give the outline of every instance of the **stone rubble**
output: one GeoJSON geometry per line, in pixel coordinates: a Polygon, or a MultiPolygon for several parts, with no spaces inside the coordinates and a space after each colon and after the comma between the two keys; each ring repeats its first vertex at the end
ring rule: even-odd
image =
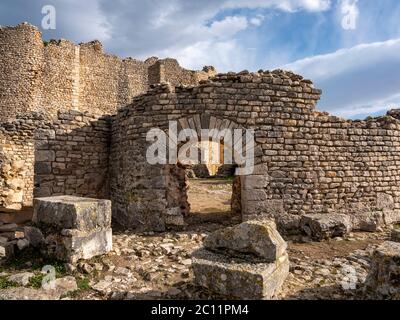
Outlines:
{"type": "Polygon", "coordinates": [[[375,250],[372,256],[372,260],[371,269],[366,282],[367,288],[367,297],[378,299],[387,299],[400,300],[400,243],[390,241],[386,241],[375,250]]]}

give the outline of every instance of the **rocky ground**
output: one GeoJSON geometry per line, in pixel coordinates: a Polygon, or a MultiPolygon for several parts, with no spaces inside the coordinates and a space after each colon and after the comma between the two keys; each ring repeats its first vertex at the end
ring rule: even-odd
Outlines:
{"type": "MultiPolygon", "coordinates": [[[[209,299],[221,298],[193,285],[193,277],[190,269],[191,261],[190,256],[192,251],[201,246],[204,238],[208,233],[223,226],[214,222],[201,225],[191,226],[188,231],[176,232],[135,234],[127,231],[117,231],[113,236],[114,250],[107,255],[79,264],[76,268],[42,260],[34,254],[26,252],[11,264],[4,266],[0,270],[0,298],[36,297],[41,298],[50,296],[54,298],[75,299],[209,299]],[[53,293],[39,289],[42,277],[41,269],[46,264],[55,265],[57,277],[71,282],[71,276],[75,278],[77,285],[70,284],[60,292],[53,293]]],[[[355,299],[362,298],[362,285],[368,273],[370,264],[369,258],[374,247],[389,237],[385,232],[377,234],[355,233],[344,239],[340,238],[316,243],[304,238],[287,239],[289,243],[288,251],[291,263],[291,270],[278,299],[355,299]]]]}
{"type": "MultiPolygon", "coordinates": [[[[197,218],[185,231],[173,232],[139,234],[113,226],[113,251],[106,255],[72,266],[53,261],[46,261],[29,248],[17,253],[17,257],[9,263],[0,267],[0,299],[92,299],[224,299],[193,285],[193,275],[190,269],[191,263],[191,253],[202,245],[204,238],[210,233],[229,224],[229,220],[222,216],[222,221],[210,221],[207,214],[211,212],[221,212],[226,215],[229,200],[230,182],[226,180],[221,182],[207,183],[199,181],[192,186],[189,196],[197,218]],[[55,290],[45,290],[41,288],[44,275],[42,270],[47,264],[54,267],[58,283],[55,290]],[[209,211],[202,211],[206,198],[209,211]]],[[[336,238],[328,241],[314,242],[303,236],[293,236],[285,239],[288,243],[288,252],[291,265],[289,275],[277,299],[363,299],[363,285],[370,268],[370,257],[374,248],[390,237],[388,231],[377,233],[353,233],[344,238],[336,238]]]]}

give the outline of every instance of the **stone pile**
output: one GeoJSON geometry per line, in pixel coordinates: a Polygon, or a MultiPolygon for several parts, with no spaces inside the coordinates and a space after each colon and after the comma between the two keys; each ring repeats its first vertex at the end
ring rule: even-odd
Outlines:
{"type": "MultiPolygon", "coordinates": [[[[392,224],[390,213],[382,212],[365,212],[352,215],[340,214],[308,214],[300,217],[299,226],[301,231],[315,240],[319,241],[337,237],[342,237],[349,234],[352,231],[377,232],[388,227],[392,224]]],[[[395,234],[396,230],[392,232],[395,234]]]]}
{"type": "Polygon", "coordinates": [[[387,299],[400,300],[400,243],[390,241],[386,241],[373,252],[372,259],[372,263],[368,277],[366,281],[366,293],[368,298],[381,299],[387,299]]]}
{"type": "Polygon", "coordinates": [[[289,262],[286,250],[287,246],[285,242],[277,231],[274,223],[269,221],[247,221],[237,226],[219,230],[209,236],[204,242],[204,247],[194,252],[192,266],[196,283],[218,294],[229,297],[244,299],[270,299],[276,296],[289,273],[289,262]]]}
{"type": "Polygon", "coordinates": [[[47,255],[51,256],[59,260],[71,263],[75,263],[81,259],[89,259],[95,256],[107,253],[112,250],[111,208],[111,202],[108,200],[103,200],[70,196],[57,196],[53,197],[41,198],[34,199],[34,215],[33,220],[36,225],[42,232],[44,236],[44,246],[47,255]]]}
{"type": "Polygon", "coordinates": [[[30,243],[26,236],[25,228],[20,228],[17,224],[13,223],[5,223],[0,220],[0,261],[6,261],[14,256],[15,250],[23,250],[28,247],[30,243]]]}

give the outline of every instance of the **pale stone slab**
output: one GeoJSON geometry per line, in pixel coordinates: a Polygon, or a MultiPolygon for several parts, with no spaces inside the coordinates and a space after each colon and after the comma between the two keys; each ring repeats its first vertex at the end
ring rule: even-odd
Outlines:
{"type": "Polygon", "coordinates": [[[101,227],[109,227],[111,223],[111,200],[85,198],[73,196],[53,196],[55,197],[38,198],[34,199],[34,212],[33,221],[40,226],[45,225],[58,229],[67,229],[90,230],[101,227]]]}
{"type": "Polygon", "coordinates": [[[241,254],[250,254],[262,259],[267,262],[274,262],[286,252],[287,245],[276,229],[275,223],[271,221],[265,220],[263,221],[250,221],[244,222],[236,226],[222,229],[213,233],[204,240],[204,245],[207,249],[214,250],[224,250],[224,254],[232,255],[235,256],[235,252],[241,254]]]}
{"type": "Polygon", "coordinates": [[[272,299],[279,291],[289,273],[289,261],[286,253],[274,263],[250,263],[246,261],[238,259],[234,259],[202,249],[194,252],[192,266],[196,283],[201,286],[221,295],[234,298],[247,299],[272,299]]]}

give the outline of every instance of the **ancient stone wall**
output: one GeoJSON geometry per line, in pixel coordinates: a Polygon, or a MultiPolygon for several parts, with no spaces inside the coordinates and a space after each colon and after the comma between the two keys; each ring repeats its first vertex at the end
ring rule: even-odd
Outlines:
{"type": "Polygon", "coordinates": [[[41,71],[43,56],[41,33],[33,26],[26,24],[22,24],[15,28],[11,27],[0,27],[0,119],[15,118],[17,114],[22,114],[36,109],[37,105],[36,103],[40,96],[41,79],[41,71]]]}
{"type": "Polygon", "coordinates": [[[44,43],[38,28],[25,23],[14,27],[6,27],[0,28],[0,111],[0,120],[14,119],[26,112],[35,111],[56,116],[58,111],[77,110],[99,115],[115,113],[118,107],[124,106],[130,103],[133,97],[146,92],[151,84],[170,81],[174,84],[193,85],[215,73],[214,69],[209,67],[206,71],[192,71],[181,68],[175,59],[158,60],[156,57],[141,61],[130,58],[124,59],[103,52],[102,44],[97,41],[77,45],[66,40],[53,40],[44,43]]]}
{"type": "Polygon", "coordinates": [[[70,195],[97,198],[108,198],[108,165],[109,149],[110,121],[109,117],[101,118],[77,111],[59,112],[57,120],[49,125],[46,129],[39,129],[35,131],[35,148],[34,197],[41,197],[57,195],[70,195]]]}
{"type": "Polygon", "coordinates": [[[179,128],[234,128],[234,124],[241,127],[255,130],[255,168],[253,174],[241,177],[241,207],[243,220],[263,215],[288,218],[289,224],[295,225],[299,217],[306,213],[325,213],[340,212],[355,215],[378,211],[386,214],[388,220],[398,220],[400,205],[398,179],[400,179],[399,164],[400,123],[393,112],[385,117],[363,121],[348,121],[314,110],[321,93],[319,89],[314,89],[312,83],[295,74],[278,70],[273,72],[262,72],[251,74],[247,72],[222,74],[201,83],[197,88],[176,88],[166,85],[156,87],[153,91],[134,99],[133,104],[119,111],[113,122],[111,162],[111,197],[113,201],[115,218],[125,225],[135,226],[142,221],[150,221],[156,211],[158,228],[164,213],[171,209],[165,197],[167,175],[162,165],[152,166],[145,161],[145,154],[150,142],[145,141],[146,132],[153,127],[167,130],[169,120],[179,120],[179,128]],[[152,210],[143,209],[139,204],[153,206],[152,210]],[[136,215],[135,221],[129,218],[136,215]]]}
{"type": "Polygon", "coordinates": [[[0,123],[0,158],[1,166],[0,187],[0,207],[6,209],[19,209],[22,205],[27,206],[32,205],[33,191],[34,153],[34,131],[39,127],[46,127],[46,120],[42,115],[35,113],[29,113],[17,120],[9,121],[0,123]]]}

